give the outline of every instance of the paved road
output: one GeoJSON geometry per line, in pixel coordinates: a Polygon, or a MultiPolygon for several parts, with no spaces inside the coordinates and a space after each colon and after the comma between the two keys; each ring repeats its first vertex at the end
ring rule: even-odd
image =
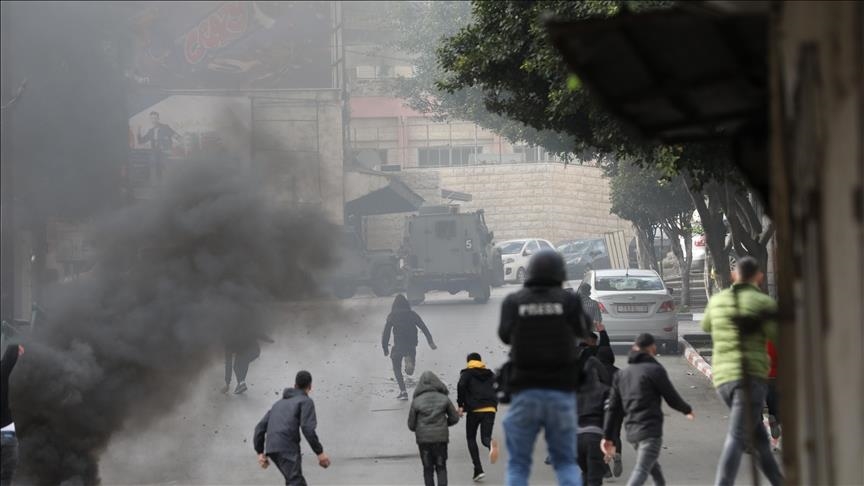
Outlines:
{"type": "MultiPolygon", "coordinates": [[[[391,377],[390,360],[382,355],[380,337],[390,299],[358,298],[340,303],[320,303],[286,306],[278,313],[284,331],[276,335],[277,343],[264,348],[261,358],[253,363],[249,374],[249,391],[243,396],[221,395],[222,367],[218,362],[198,383],[190,383],[188,400],[162,422],[141,426],[132,422],[103,455],[102,468],[104,484],[280,484],[281,477],[274,468],[264,471],[257,467],[251,441],[253,427],[301,367],[310,370],[314,375],[313,393],[319,417],[319,435],[334,464],[327,470],[320,469],[305,443],[305,474],[311,484],[422,484],[421,466],[412,434],[405,427],[408,403],[395,400],[397,389],[391,377]]],[[[661,461],[670,484],[693,485],[711,484],[727,423],[726,411],[705,378],[691,371],[680,356],[664,356],[660,358],[683,397],[693,405],[698,420],[691,422],[667,407],[666,438],[661,461]]],[[[495,290],[492,300],[486,305],[475,304],[462,295],[436,294],[416,309],[426,321],[440,349],[432,351],[422,341],[418,349],[418,371],[434,369],[450,387],[455,401],[455,384],[467,353],[478,350],[492,367],[504,362],[506,351],[495,335],[501,299],[513,286],[495,290]]],[[[472,469],[464,439],[463,423],[451,429],[449,476],[451,484],[471,484],[472,469]]],[[[554,474],[542,462],[546,447],[541,437],[536,448],[532,484],[554,484],[554,474]]],[[[506,452],[497,466],[487,466],[487,484],[502,484],[506,452]]],[[[634,457],[631,449],[625,445],[625,477],[608,483],[625,484],[634,457]]],[[[499,414],[494,435],[504,443],[499,414]]],[[[618,350],[618,366],[625,366],[624,350],[618,350]]]]}

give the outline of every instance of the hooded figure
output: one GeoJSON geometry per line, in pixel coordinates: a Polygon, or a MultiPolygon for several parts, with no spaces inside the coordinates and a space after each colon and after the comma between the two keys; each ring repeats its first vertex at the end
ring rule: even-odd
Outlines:
{"type": "Polygon", "coordinates": [[[416,349],[418,342],[418,328],[422,331],[431,349],[437,348],[427,327],[418,314],[412,310],[406,297],[398,293],[393,302],[391,312],[388,316],[382,336],[382,348],[385,356],[391,356],[394,375],[400,390],[399,399],[407,400],[407,393],[402,373],[402,361],[405,360],[405,371],[409,376],[413,374],[415,365],[416,349]],[[393,334],[393,348],[390,352],[389,345],[391,333],[393,334]]]}
{"type": "Polygon", "coordinates": [[[409,429],[415,433],[424,471],[424,481],[427,486],[435,486],[433,474],[437,476],[439,486],[447,484],[447,472],[446,468],[447,450],[449,439],[449,427],[459,422],[459,415],[454,405],[448,397],[448,388],[432,371],[425,371],[421,376],[414,393],[414,397],[411,404],[407,423],[409,429]]]}
{"type": "Polygon", "coordinates": [[[590,284],[584,282],[578,287],[577,294],[581,300],[583,309],[584,311],[594,323],[602,322],[603,318],[597,301],[593,300],[590,296],[592,288],[590,284]]]}

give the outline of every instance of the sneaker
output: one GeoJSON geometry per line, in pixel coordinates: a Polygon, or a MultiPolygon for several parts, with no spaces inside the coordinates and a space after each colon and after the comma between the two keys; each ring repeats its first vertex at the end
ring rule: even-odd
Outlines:
{"type": "Polygon", "coordinates": [[[498,460],[500,451],[499,446],[497,440],[492,439],[490,446],[489,459],[491,464],[495,464],[498,460]]]}
{"type": "Polygon", "coordinates": [[[612,472],[614,477],[616,478],[621,476],[623,471],[623,466],[622,461],[621,454],[616,452],[613,458],[613,463],[612,472]]]}
{"type": "Polygon", "coordinates": [[[774,415],[769,415],[769,422],[771,437],[774,439],[779,439],[781,432],[779,423],[774,415]]]}
{"type": "Polygon", "coordinates": [[[220,391],[223,395],[224,394],[228,393],[230,384],[224,384],[226,385],[222,387],[220,391]]]}
{"type": "Polygon", "coordinates": [[[237,384],[237,386],[234,391],[234,394],[241,394],[247,391],[247,386],[245,382],[241,382],[237,384]]]}
{"type": "Polygon", "coordinates": [[[406,391],[401,391],[397,397],[397,399],[404,401],[407,401],[408,399],[408,395],[406,391]]]}
{"type": "Polygon", "coordinates": [[[485,477],[485,473],[481,470],[475,470],[473,477],[473,482],[478,482],[482,481],[485,477]]]}

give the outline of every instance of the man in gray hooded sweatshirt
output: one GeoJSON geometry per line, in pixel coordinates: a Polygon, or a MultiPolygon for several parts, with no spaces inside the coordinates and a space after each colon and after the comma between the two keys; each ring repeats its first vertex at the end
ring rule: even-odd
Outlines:
{"type": "Polygon", "coordinates": [[[425,371],[421,376],[415,390],[408,417],[408,429],[416,433],[416,439],[420,453],[423,466],[425,486],[435,486],[434,476],[437,475],[438,486],[447,486],[447,474],[446,465],[449,436],[448,427],[455,425],[459,420],[459,414],[454,405],[448,397],[448,388],[432,371],[425,371]]]}
{"type": "Polygon", "coordinates": [[[329,467],[331,461],[325,453],[316,433],[317,421],[314,403],[308,395],[311,391],[312,379],[311,374],[306,370],[297,372],[294,388],[286,388],[283,393],[283,398],[275,403],[255,427],[253,444],[258,456],[259,465],[263,468],[267,468],[271,459],[285,478],[287,486],[303,486],[307,484],[302,474],[302,458],[300,444],[300,432],[302,432],[310,446],[318,458],[319,464],[323,469],[329,467]]]}

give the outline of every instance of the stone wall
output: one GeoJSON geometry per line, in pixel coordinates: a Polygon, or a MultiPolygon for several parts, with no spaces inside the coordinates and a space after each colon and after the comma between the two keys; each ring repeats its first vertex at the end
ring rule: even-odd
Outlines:
{"type": "MultiPolygon", "coordinates": [[[[566,166],[556,163],[531,163],[402,170],[401,174],[404,181],[431,204],[441,204],[440,188],[469,193],[474,197],[471,202],[461,203],[463,211],[485,209],[488,226],[495,232],[496,241],[527,237],[546,238],[555,244],[563,240],[603,236],[605,232],[623,230],[628,239],[633,235],[632,225],[610,213],[609,186],[600,169],[576,164],[566,166]]],[[[366,218],[366,231],[368,248],[397,248],[402,237],[405,215],[390,215],[366,218]]]]}

